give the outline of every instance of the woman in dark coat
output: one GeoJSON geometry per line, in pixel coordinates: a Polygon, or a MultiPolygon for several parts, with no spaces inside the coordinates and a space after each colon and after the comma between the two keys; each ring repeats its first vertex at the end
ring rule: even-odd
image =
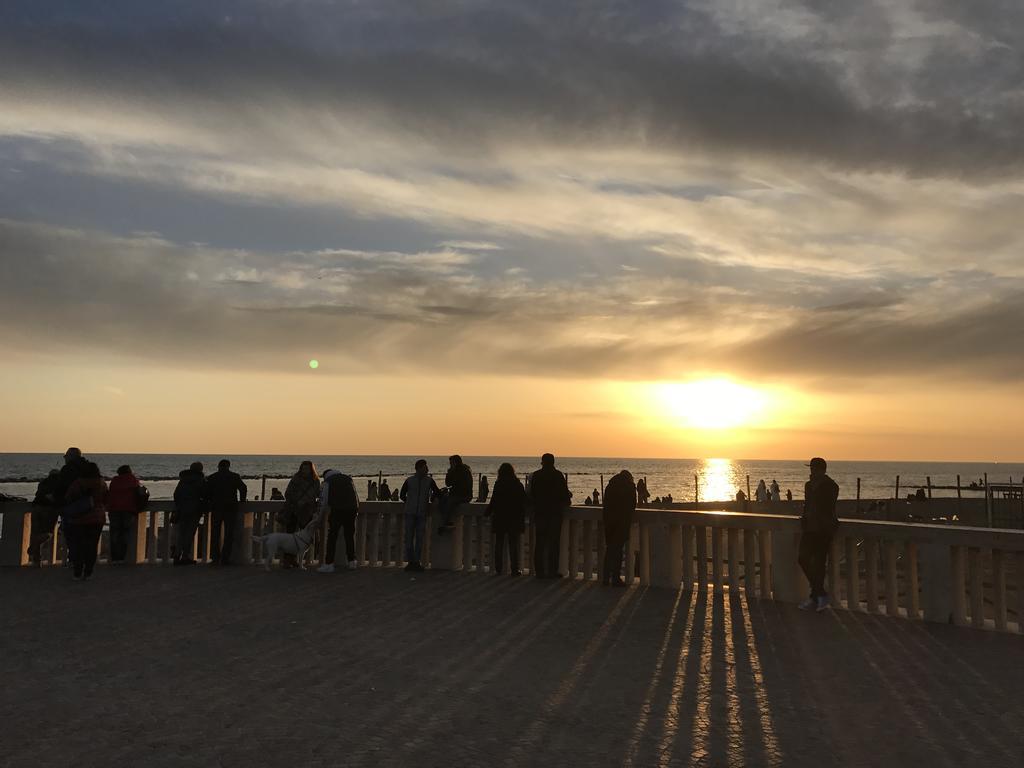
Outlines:
{"type": "MultiPolygon", "coordinates": [[[[632,476],[626,469],[610,479],[604,494],[603,515],[606,549],[602,578],[604,584],[625,585],[621,573],[624,545],[628,541],[634,513],[637,506],[637,488],[632,476]]],[[[633,574],[628,574],[630,582],[633,574]]]]}
{"type": "Polygon", "coordinates": [[[519,560],[520,537],[525,529],[525,510],[527,502],[527,494],[511,463],[504,463],[499,467],[492,495],[487,508],[487,515],[491,516],[493,531],[495,535],[495,544],[493,560],[494,574],[502,573],[504,551],[507,540],[512,577],[521,575],[519,560]]]}
{"type": "Polygon", "coordinates": [[[88,580],[92,575],[96,561],[99,542],[106,519],[105,503],[107,494],[107,487],[96,464],[88,461],[84,467],[82,475],[71,484],[65,496],[67,503],[62,513],[64,520],[64,529],[76,581],[88,580]]]}

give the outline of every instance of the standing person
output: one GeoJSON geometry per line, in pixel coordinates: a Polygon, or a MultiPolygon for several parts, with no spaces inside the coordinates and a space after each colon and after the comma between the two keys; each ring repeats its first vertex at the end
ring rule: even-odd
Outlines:
{"type": "Polygon", "coordinates": [[[646,479],[642,478],[637,481],[637,486],[638,504],[642,506],[646,505],[650,499],[650,494],[647,487],[646,479]]]}
{"type": "Polygon", "coordinates": [[[377,499],[381,501],[387,501],[391,499],[391,490],[387,480],[385,477],[381,482],[377,494],[377,499]]]}
{"type": "Polygon", "coordinates": [[[534,575],[539,578],[561,578],[558,572],[561,529],[564,510],[569,505],[572,495],[568,488],[565,476],[556,468],[554,455],[546,452],[541,458],[541,468],[532,474],[529,486],[529,496],[533,504],[533,523],[536,527],[534,559],[534,575]]]}
{"type": "Polygon", "coordinates": [[[486,475],[481,474],[479,479],[477,503],[487,503],[490,492],[489,482],[486,475]]]}
{"type": "Polygon", "coordinates": [[[471,468],[464,463],[461,455],[453,455],[449,457],[450,465],[445,477],[445,491],[441,496],[440,504],[441,508],[442,523],[438,530],[439,535],[454,528],[452,517],[459,506],[472,500],[473,478],[471,468]]]}
{"type": "Polygon", "coordinates": [[[211,536],[211,560],[214,565],[231,566],[235,530],[238,524],[240,505],[246,501],[247,487],[238,474],[230,470],[230,460],[223,459],[218,462],[218,470],[207,478],[205,484],[205,496],[210,512],[211,536]],[[221,530],[222,524],[224,529],[223,538],[223,549],[221,542],[221,530]]]}
{"type": "Polygon", "coordinates": [[[836,504],[840,487],[826,474],[827,464],[824,458],[816,457],[809,462],[810,478],[805,485],[805,500],[801,523],[802,532],[799,549],[799,563],[810,584],[810,596],[798,606],[804,610],[814,609],[820,612],[828,607],[829,599],[824,587],[827,560],[832,538],[837,527],[836,504]]]}
{"type": "Polygon", "coordinates": [[[755,500],[759,503],[764,503],[768,501],[768,491],[764,479],[761,479],[758,484],[755,490],[755,500]]]}
{"type": "Polygon", "coordinates": [[[74,480],[65,493],[66,504],[62,511],[64,529],[76,581],[89,579],[93,572],[97,557],[99,541],[106,518],[105,503],[107,488],[96,463],[84,462],[81,476],[74,480]]]}
{"type": "Polygon", "coordinates": [[[196,532],[202,515],[207,512],[207,504],[204,468],[201,462],[193,462],[188,469],[179,472],[179,480],[172,495],[175,503],[174,520],[177,526],[177,547],[174,558],[174,565],[187,565],[194,564],[196,560],[192,557],[196,532]]]}
{"type": "Polygon", "coordinates": [[[780,491],[780,486],[774,478],[769,488],[770,494],[769,498],[771,502],[778,502],[781,500],[780,491]]]}
{"type": "Polygon", "coordinates": [[[592,498],[594,506],[601,506],[601,494],[599,490],[595,488],[592,493],[592,498]]]}
{"type": "MultiPolygon", "coordinates": [[[[312,519],[317,511],[321,487],[320,479],[311,460],[303,460],[296,474],[290,480],[285,491],[285,503],[283,511],[286,532],[293,533],[305,527],[312,519]]],[[[296,555],[285,553],[282,557],[282,565],[287,568],[298,567],[298,560],[296,555]]]]}
{"type": "Polygon", "coordinates": [[[494,574],[500,574],[503,569],[503,557],[506,541],[508,546],[511,576],[521,576],[519,556],[521,534],[525,531],[525,511],[528,499],[525,488],[517,476],[512,465],[506,462],[501,464],[498,470],[493,495],[485,513],[492,517],[492,530],[495,536],[493,563],[494,574]]]}
{"type": "Polygon", "coordinates": [[[376,501],[378,496],[377,491],[377,484],[371,480],[368,480],[368,487],[366,501],[376,501]]]}
{"type": "Polygon", "coordinates": [[[38,567],[40,563],[40,547],[43,542],[54,535],[55,527],[60,515],[59,481],[60,471],[55,468],[50,470],[48,476],[39,482],[32,503],[29,545],[27,551],[30,565],[38,567]]]}
{"type": "Polygon", "coordinates": [[[127,555],[129,533],[133,521],[142,510],[148,497],[148,493],[134,474],[129,465],[122,465],[117,470],[117,475],[110,480],[106,504],[109,521],[110,559],[112,563],[122,563],[127,555]]]}
{"type": "Polygon", "coordinates": [[[432,501],[440,492],[433,478],[429,476],[428,464],[423,458],[415,462],[415,473],[407,478],[400,489],[399,498],[404,502],[405,526],[405,557],[407,561],[405,571],[422,572],[424,568],[421,562],[426,515],[432,501]]]}
{"type": "MultiPolygon", "coordinates": [[[[634,515],[637,504],[637,488],[629,471],[623,470],[609,480],[604,493],[603,518],[606,546],[602,577],[602,583],[606,585],[624,586],[625,582],[621,575],[624,547],[629,538],[634,515]]],[[[626,575],[631,583],[634,575],[630,573],[626,575]]]]}
{"type": "Polygon", "coordinates": [[[320,497],[321,515],[328,513],[329,527],[324,562],[317,570],[322,573],[333,573],[338,535],[343,531],[344,535],[348,570],[354,570],[357,566],[354,536],[356,519],[359,507],[355,486],[352,477],[334,470],[326,470],[323,475],[320,497]]]}

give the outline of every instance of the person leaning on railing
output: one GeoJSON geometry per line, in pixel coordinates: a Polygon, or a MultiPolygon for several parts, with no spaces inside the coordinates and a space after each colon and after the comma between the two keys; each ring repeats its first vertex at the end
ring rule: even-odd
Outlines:
{"type": "Polygon", "coordinates": [[[534,575],[539,578],[561,578],[562,574],[558,573],[561,528],[564,510],[570,503],[572,495],[568,488],[566,478],[555,466],[555,458],[551,453],[545,453],[541,458],[541,468],[532,474],[528,488],[528,493],[533,505],[532,520],[536,528],[534,560],[534,575]]]}
{"type": "MultiPolygon", "coordinates": [[[[637,503],[637,489],[632,476],[627,470],[623,470],[609,480],[604,492],[603,519],[606,543],[605,559],[603,566],[602,583],[606,585],[625,586],[621,573],[624,549],[629,536],[637,503]]],[[[627,574],[631,582],[633,574],[627,574]]]]}

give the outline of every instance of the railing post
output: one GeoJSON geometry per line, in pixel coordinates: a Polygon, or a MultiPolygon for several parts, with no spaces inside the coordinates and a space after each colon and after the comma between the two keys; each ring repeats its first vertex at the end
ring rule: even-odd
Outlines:
{"type": "Polygon", "coordinates": [[[636,571],[636,553],[638,546],[639,528],[639,524],[635,521],[630,527],[629,537],[626,545],[627,549],[625,557],[625,563],[626,571],[624,579],[627,585],[633,585],[636,571]]]}
{"type": "Polygon", "coordinates": [[[905,567],[907,590],[906,610],[909,618],[916,619],[920,618],[920,602],[918,568],[918,551],[917,544],[909,540],[906,545],[905,556],[905,567]]]}
{"type": "Polygon", "coordinates": [[[722,538],[723,530],[716,526],[710,528],[711,535],[712,547],[712,576],[713,590],[714,594],[721,594],[724,592],[723,581],[723,555],[722,538]]]}
{"type": "Polygon", "coordinates": [[[146,511],[140,511],[130,519],[127,551],[125,561],[130,564],[137,564],[144,563],[146,559],[146,518],[146,511]]]}
{"type": "Polygon", "coordinates": [[[851,536],[846,539],[846,563],[847,567],[846,580],[846,604],[849,611],[860,611],[860,592],[859,555],[856,538],[851,536]]]}
{"type": "Polygon", "coordinates": [[[841,578],[840,559],[842,554],[843,540],[843,536],[837,532],[833,536],[830,545],[830,549],[828,557],[828,586],[833,604],[838,606],[841,602],[841,578]]]}
{"type": "Polygon", "coordinates": [[[729,590],[731,595],[737,594],[739,589],[739,530],[735,528],[728,528],[727,533],[728,577],[729,590]]]}
{"type": "Polygon", "coordinates": [[[755,531],[751,529],[744,529],[742,533],[743,537],[745,594],[748,601],[753,599],[757,596],[756,587],[756,550],[757,544],[755,531]]]}
{"type": "Polygon", "coordinates": [[[668,537],[669,576],[670,586],[678,590],[683,578],[682,543],[682,526],[677,523],[673,523],[668,526],[668,537]]]}
{"type": "Polygon", "coordinates": [[[153,564],[157,563],[159,558],[158,547],[158,514],[162,515],[165,521],[168,519],[170,513],[166,511],[159,513],[155,510],[149,510],[148,515],[147,545],[147,558],[149,563],[153,564]]]}
{"type": "Polygon", "coordinates": [[[566,570],[564,571],[566,578],[574,580],[578,572],[578,547],[579,521],[571,518],[568,521],[568,544],[566,570]]]}
{"type": "Polygon", "coordinates": [[[772,595],[772,551],[771,542],[773,535],[771,531],[767,529],[760,529],[757,534],[759,546],[760,580],[760,594],[763,599],[771,599],[772,595]]]}
{"type": "Polygon", "coordinates": [[[594,566],[593,535],[593,521],[588,519],[583,522],[583,539],[582,543],[583,549],[583,577],[585,581],[590,581],[593,577],[594,566]]]}
{"type": "Polygon", "coordinates": [[[3,534],[0,540],[0,565],[7,566],[23,566],[29,564],[28,551],[31,534],[31,507],[18,512],[19,503],[7,505],[10,510],[3,513],[3,534]]]}
{"type": "Polygon", "coordinates": [[[983,628],[985,624],[984,613],[982,551],[975,547],[970,547],[968,553],[970,588],[971,624],[976,628],[983,628]]]}
{"type": "Polygon", "coordinates": [[[252,539],[253,513],[243,507],[237,518],[233,551],[230,555],[232,563],[243,565],[252,565],[252,539]]]}
{"type": "Polygon", "coordinates": [[[648,546],[650,562],[650,581],[653,586],[669,588],[678,588],[679,581],[673,579],[671,531],[675,528],[659,516],[647,524],[649,545],[648,546]]]}
{"type": "Polygon", "coordinates": [[[693,590],[694,576],[694,528],[690,525],[682,525],[682,580],[685,591],[689,592],[693,590]]]}
{"type": "Polygon", "coordinates": [[[569,539],[570,521],[568,517],[563,515],[561,525],[559,541],[558,564],[558,572],[563,574],[567,578],[572,578],[568,572],[569,566],[569,555],[570,543],[569,539]]]}
{"type": "Polygon", "coordinates": [[[923,620],[939,623],[950,623],[954,621],[955,599],[954,563],[949,545],[940,541],[930,541],[919,548],[923,582],[923,620]]]}
{"type": "Polygon", "coordinates": [[[865,590],[866,606],[868,613],[878,613],[878,581],[877,577],[878,555],[878,540],[873,537],[867,537],[864,543],[865,565],[865,590]]]}
{"type": "Polygon", "coordinates": [[[651,562],[651,524],[643,520],[640,524],[640,581],[641,585],[647,586],[651,585],[651,577],[652,573],[651,562]]]}
{"type": "Polygon", "coordinates": [[[1003,552],[997,549],[992,551],[993,569],[994,617],[996,629],[1002,631],[1007,631],[1007,607],[1005,562],[1003,552]]]}
{"type": "Polygon", "coordinates": [[[898,576],[897,541],[888,538],[885,542],[885,556],[884,560],[886,591],[886,613],[891,616],[899,616],[898,593],[898,576]]]}
{"type": "Polygon", "coordinates": [[[694,526],[696,545],[696,556],[697,582],[698,588],[702,592],[706,590],[708,584],[707,561],[707,529],[703,526],[694,526]]]}
{"type": "Polygon", "coordinates": [[[491,547],[489,546],[491,537],[486,517],[483,514],[476,516],[478,535],[477,573],[483,574],[485,570],[485,564],[487,560],[487,554],[491,547]]]}
{"type": "Polygon", "coordinates": [[[799,534],[781,530],[774,530],[772,534],[772,584],[773,600],[791,603],[798,603],[806,593],[806,589],[802,585],[803,578],[798,566],[799,534]]]}

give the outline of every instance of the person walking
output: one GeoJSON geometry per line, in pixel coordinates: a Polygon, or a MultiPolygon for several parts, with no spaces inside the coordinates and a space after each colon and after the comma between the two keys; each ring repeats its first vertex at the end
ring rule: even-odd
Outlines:
{"type": "MultiPolygon", "coordinates": [[[[293,533],[305,527],[312,519],[317,511],[321,488],[321,483],[312,460],[305,460],[300,463],[298,471],[292,476],[285,490],[285,504],[281,512],[286,532],[293,533]]],[[[284,553],[281,558],[282,566],[288,568],[298,567],[298,560],[296,555],[284,553]]]]}
{"type": "Polygon", "coordinates": [[[562,521],[565,508],[569,505],[572,495],[568,488],[565,476],[555,466],[555,457],[550,453],[545,453],[541,458],[541,468],[533,473],[530,479],[528,495],[533,505],[533,523],[536,527],[534,555],[534,575],[538,578],[561,578],[558,572],[562,521]]]}
{"type": "Polygon", "coordinates": [[[422,572],[424,568],[421,562],[423,542],[425,531],[426,516],[432,501],[440,492],[433,478],[429,476],[428,463],[423,459],[419,459],[415,464],[415,473],[407,478],[400,489],[399,498],[404,503],[405,525],[405,558],[407,562],[405,571],[422,572]]]}
{"type": "MultiPolygon", "coordinates": [[[[625,582],[621,576],[624,547],[629,538],[634,515],[637,505],[637,489],[630,472],[623,470],[609,480],[604,492],[603,519],[606,547],[602,576],[602,583],[606,585],[625,586],[625,582]]],[[[633,582],[633,574],[627,573],[628,582],[633,582]]]]}
{"type": "Polygon", "coordinates": [[[496,575],[502,573],[504,552],[507,541],[511,576],[521,576],[519,555],[521,535],[525,530],[525,512],[528,499],[526,491],[511,464],[506,462],[499,467],[492,496],[485,513],[491,517],[491,525],[495,538],[493,560],[493,571],[496,575]]]}
{"type": "Polygon", "coordinates": [[[87,580],[92,576],[97,557],[100,538],[106,518],[105,502],[107,494],[107,487],[101,476],[98,466],[92,462],[84,462],[81,476],[74,480],[65,493],[66,504],[62,511],[63,525],[73,569],[73,577],[76,581],[87,580]]]}
{"type": "Polygon", "coordinates": [[[320,496],[321,515],[328,514],[329,528],[326,542],[324,563],[317,570],[322,573],[333,573],[335,569],[335,559],[338,535],[343,531],[344,535],[348,570],[354,570],[357,566],[354,536],[356,519],[359,508],[353,477],[334,470],[326,470],[323,475],[320,496]]]}
{"type": "Polygon", "coordinates": [[[247,487],[238,474],[230,470],[230,460],[223,459],[218,462],[218,470],[206,479],[204,493],[210,512],[211,538],[211,560],[214,565],[230,566],[233,552],[234,537],[239,518],[240,504],[246,501],[247,487]],[[223,525],[223,548],[221,538],[221,529],[223,525]]]}
{"type": "Polygon", "coordinates": [[[824,587],[827,560],[832,538],[838,526],[836,511],[839,488],[835,481],[827,475],[827,464],[824,458],[816,457],[809,462],[810,478],[805,484],[805,499],[801,522],[802,535],[800,540],[798,562],[810,585],[810,596],[798,606],[804,610],[824,611],[829,606],[829,599],[824,587]]]}
{"type": "Polygon", "coordinates": [[[470,467],[464,463],[461,455],[451,455],[449,459],[450,465],[445,477],[445,488],[440,498],[440,507],[442,522],[438,530],[439,535],[455,527],[452,518],[459,505],[472,501],[473,483],[473,475],[470,467]]]}
{"type": "Polygon", "coordinates": [[[182,470],[179,474],[179,479],[173,493],[175,508],[173,517],[177,528],[177,545],[173,561],[174,565],[190,565],[196,562],[193,556],[195,535],[202,515],[207,512],[207,503],[204,470],[202,462],[193,462],[187,470],[182,470]]]}
{"type": "Polygon", "coordinates": [[[109,525],[110,563],[122,563],[127,556],[129,532],[133,523],[148,501],[148,492],[133,473],[129,465],[123,465],[118,468],[116,476],[110,480],[106,503],[109,525]]]}

